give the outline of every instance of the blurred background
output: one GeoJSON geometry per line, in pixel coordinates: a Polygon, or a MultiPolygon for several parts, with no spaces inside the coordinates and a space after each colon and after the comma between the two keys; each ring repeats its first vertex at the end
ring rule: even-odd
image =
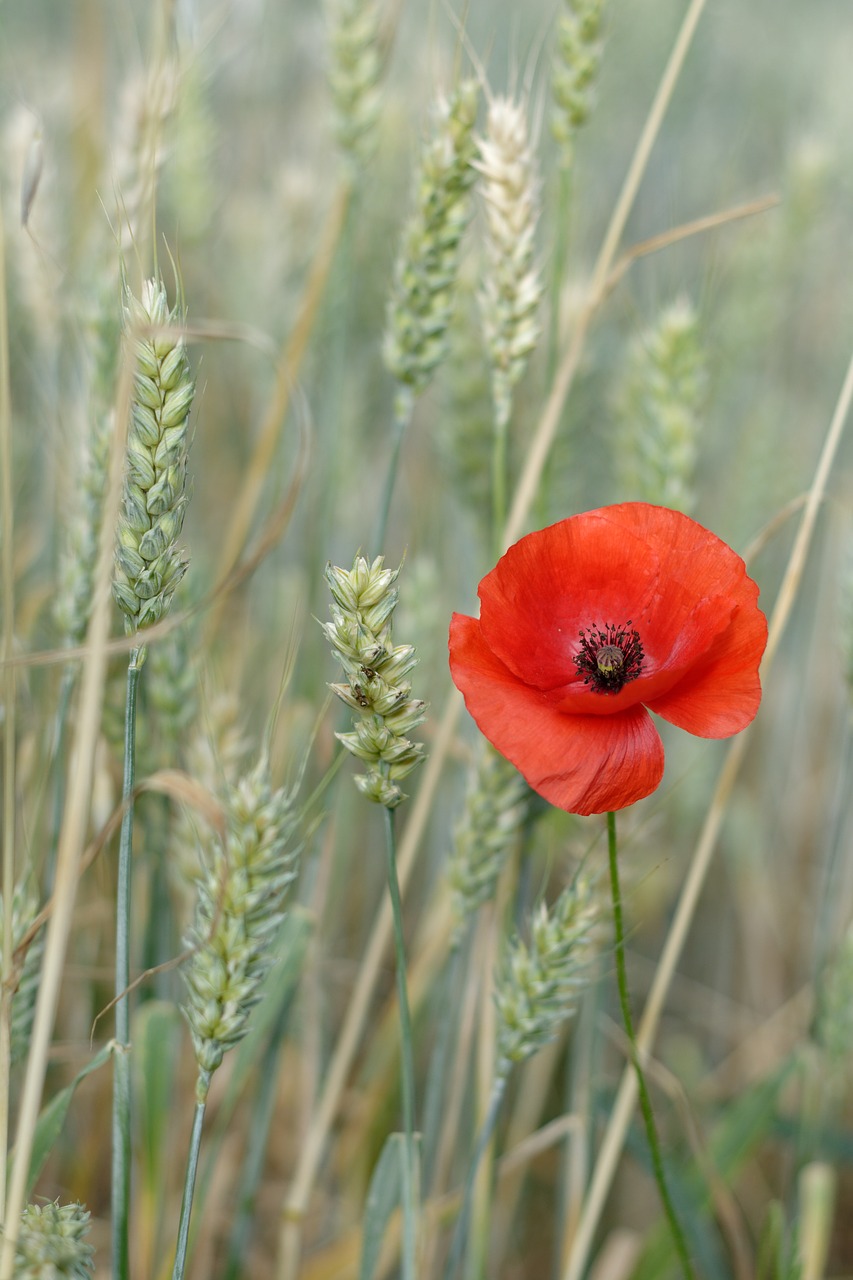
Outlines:
{"type": "MultiPolygon", "coordinates": [[[[394,636],[419,650],[414,692],[433,708],[422,735],[429,752],[447,695],[446,634],[451,611],[476,612],[476,584],[494,562],[490,528],[491,397],[476,297],[482,270],[482,211],[476,210],[464,244],[448,356],[413,409],[383,547],[370,545],[393,440],[395,384],[381,358],[389,291],[431,102],[471,72],[525,103],[538,169],[541,338],[515,396],[510,432],[510,481],[519,476],[641,128],[687,6],[674,0],[606,7],[601,65],[589,117],[575,142],[567,195],[552,129],[556,2],[473,0],[462,10],[424,0],[391,0],[381,8],[381,93],[370,155],[353,159],[336,141],[328,11],[314,2],[148,3],[36,0],[0,6],[0,183],[5,223],[13,427],[18,646],[26,655],[62,647],[53,606],[94,408],[115,393],[99,383],[98,341],[120,325],[119,257],[134,288],[158,265],[172,293],[176,274],[186,303],[195,380],[185,623],[168,637],[166,729],[150,679],[140,745],[143,772],[166,766],[225,772],[260,741],[286,679],[274,735],[276,772],[309,792],[327,777],[343,717],[325,708],[327,682],[339,678],[317,622],[328,616],[325,562],[348,566],[358,551],[404,561],[394,636]],[[272,446],[240,536],[234,512],[270,419],[272,446]],[[251,573],[215,597],[222,575],[261,548],[251,573]],[[288,404],[276,399],[278,360],[288,369],[288,404]],[[36,191],[26,185],[37,155],[43,165],[36,191]]],[[[847,0],[712,0],[704,13],[623,236],[622,249],[706,216],[774,196],[775,203],[636,260],[597,311],[527,528],[614,501],[648,496],[649,466],[681,485],[673,501],[746,555],[770,613],[853,344],[853,137],[849,88],[853,21],[847,0]],[[674,437],[659,436],[654,397],[674,366],[682,382],[674,437]]],[[[725,1194],[706,1214],[709,1241],[721,1216],[750,1265],[708,1242],[703,1274],[789,1276],[781,1260],[803,1212],[798,1171],[815,1160],[832,1167],[836,1193],[824,1275],[853,1276],[853,1116],[849,1086],[853,1035],[853,896],[850,816],[853,577],[848,440],[834,468],[798,600],[772,673],[658,1039],[654,1094],[669,1141],[709,1152],[725,1194]],[[767,1238],[779,1244],[766,1273],[754,1261],[767,1238]]],[[[385,885],[378,820],[352,786],[347,760],[315,806],[296,897],[315,925],[287,1029],[243,1275],[274,1276],[279,1213],[385,885]]],[[[625,816],[621,828],[632,994],[641,1007],[726,748],[664,729],[668,768],[662,789],[625,816]]],[[[333,1247],[357,1225],[396,1089],[390,957],[365,1043],[352,1071],[306,1226],[306,1277],[348,1275],[333,1247]]],[[[573,1033],[513,1079],[513,1106],[530,1085],[537,1125],[583,1102],[592,1148],[623,1065],[607,951],[573,1033]]],[[[110,998],[114,873],[108,852],[82,879],[47,1093],[68,1081],[109,1037],[111,1020],[94,1021],[110,998]]],[[[148,1239],[137,1274],[160,1275],[174,1231],[193,1074],[188,1038],[178,1017],[162,1022],[171,1073],[158,1103],[171,1119],[153,1136],[143,1107],[139,1138],[145,1172],[135,1210],[148,1239]]],[[[137,854],[138,968],[179,952],[190,903],[176,817],[153,796],[142,802],[137,854]],[[166,879],[165,932],[152,938],[154,864],[166,879]]],[[[88,1203],[101,1274],[107,1275],[109,1078],[101,1071],[83,1081],[37,1191],[88,1203]]],[[[500,1278],[556,1274],[572,1192],[559,1148],[531,1166],[487,1270],[500,1278]]],[[[28,667],[19,685],[20,862],[41,874],[50,837],[48,752],[61,675],[56,664],[28,667]]],[[[413,966],[427,946],[422,927],[441,888],[476,732],[466,719],[452,747],[406,904],[413,966]]],[[[601,823],[551,811],[530,818],[522,851],[516,917],[560,888],[582,857],[604,858],[601,823]]],[[[659,1213],[639,1128],[632,1136],[595,1247],[634,1239],[632,1259],[596,1277],[670,1275],[648,1242],[659,1213]]],[[[200,1209],[193,1276],[215,1275],[258,1083],[245,1065],[200,1209]]],[[[115,659],[93,800],[93,831],[118,802],[124,667],[115,659]]],[[[440,965],[418,1012],[417,1057],[424,1088],[442,1012],[440,965]]],[[[146,983],[139,1001],[182,999],[177,973],[146,983]]],[[[469,1099],[453,1176],[463,1178],[475,1126],[469,1099]]]]}

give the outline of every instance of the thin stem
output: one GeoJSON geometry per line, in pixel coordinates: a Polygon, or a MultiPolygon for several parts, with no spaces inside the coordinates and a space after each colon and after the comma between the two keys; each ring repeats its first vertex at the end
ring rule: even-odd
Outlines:
{"type": "Polygon", "coordinates": [[[425,1190],[428,1195],[435,1194],[441,1185],[439,1180],[442,1125],[450,1107],[449,1090],[449,1071],[452,1066],[452,1056],[458,1046],[460,997],[463,990],[464,963],[463,958],[468,951],[464,939],[451,949],[447,965],[441,974],[437,1005],[442,1011],[435,1034],[427,1075],[426,1095],[423,1107],[423,1140],[422,1153],[425,1190]]]}
{"type": "Polygon", "coordinates": [[[52,804],[52,814],[50,838],[42,877],[45,896],[51,896],[54,884],[57,852],[66,792],[65,757],[70,705],[76,674],[74,666],[69,662],[63,669],[57,704],[56,725],[53,752],[55,775],[52,804]]]}
{"type": "Polygon", "coordinates": [[[0,498],[2,502],[2,605],[3,609],[2,654],[5,663],[3,685],[4,724],[3,737],[3,794],[2,867],[3,923],[2,971],[4,989],[0,998],[0,1223],[5,1219],[6,1193],[6,1164],[8,1140],[9,1090],[11,1062],[11,987],[7,987],[12,975],[13,938],[12,933],[16,820],[16,671],[12,659],[14,654],[15,594],[12,453],[12,428],[5,265],[5,228],[0,214],[0,498]]]}
{"type": "Polygon", "coordinates": [[[418,1180],[414,1135],[414,1120],[415,1116],[413,1042],[407,987],[401,899],[396,864],[396,844],[392,809],[385,808],[385,823],[388,882],[393,921],[396,958],[396,970],[401,1032],[401,1073],[402,1101],[406,1156],[403,1167],[403,1216],[404,1220],[403,1263],[403,1280],[416,1280],[416,1255],[418,1180]]]}
{"type": "Polygon", "coordinates": [[[639,1054],[630,1007],[624,949],[624,935],[618,866],[615,812],[607,812],[608,849],[614,923],[617,982],[624,1027],[630,1044],[632,1061],[636,1075],[641,1110],[643,1115],[655,1179],[661,1200],[685,1277],[694,1280],[695,1275],[690,1259],[687,1244],[673,1205],[667,1184],[656,1126],[639,1054]]]}
{"type": "Polygon", "coordinates": [[[567,256],[571,189],[571,166],[561,162],[558,171],[558,182],[555,204],[556,211],[553,262],[550,284],[550,308],[547,365],[548,385],[552,384],[556,370],[560,337],[560,298],[567,256]]]}
{"type": "Polygon", "coordinates": [[[118,1047],[114,1059],[112,1143],[112,1252],[114,1280],[127,1280],[129,1273],[129,1222],[131,1155],[131,1112],[129,1044],[130,1040],[130,1014],[128,990],[130,983],[130,939],[133,802],[132,796],[135,778],[135,732],[137,689],[144,652],[142,646],[132,649],[128,668],[126,694],[123,785],[122,797],[123,813],[119,846],[117,881],[115,979],[115,1037],[118,1047]]]}
{"type": "Polygon", "coordinates": [[[194,1114],[182,1200],[175,1260],[171,1280],[182,1280],[187,1260],[190,1221],[196,1176],[198,1165],[202,1131],[211,1073],[200,1068],[196,1092],[197,1096],[194,1114]]]}
{"type": "MultiPolygon", "coordinates": [[[[455,949],[448,974],[447,995],[438,1036],[449,1036],[452,1026],[455,1036],[446,1087],[435,1088],[433,1075],[437,1050],[433,1054],[428,1075],[428,1089],[436,1096],[433,1110],[428,1105],[424,1120],[425,1143],[434,1142],[435,1153],[431,1175],[429,1203],[437,1199],[447,1188],[453,1156],[457,1149],[461,1115],[469,1076],[469,1066],[472,1059],[478,995],[480,990],[480,966],[471,963],[471,957],[480,953],[475,940],[486,928],[488,923],[485,913],[480,913],[475,921],[469,921],[464,938],[455,949]]],[[[423,1274],[427,1277],[434,1275],[434,1259],[438,1243],[434,1217],[426,1254],[422,1261],[423,1274]]]]}
{"type": "Polygon", "coordinates": [[[507,395],[495,407],[493,435],[492,464],[492,533],[495,555],[499,557],[503,549],[502,540],[507,508],[508,444],[511,403],[507,395]]]}
{"type": "Polygon", "coordinates": [[[465,1185],[462,1205],[458,1216],[445,1271],[445,1280],[453,1280],[462,1258],[467,1238],[474,1188],[480,1163],[492,1137],[505,1090],[507,1077],[503,1075],[496,1078],[493,1087],[488,1109],[468,1172],[465,1185]]]}
{"type": "MultiPolygon", "coordinates": [[[[496,1081],[504,1080],[500,1087],[503,1092],[506,1071],[497,1064],[497,1045],[498,1037],[496,1005],[491,996],[491,989],[498,962],[502,925],[511,913],[513,902],[517,900],[519,862],[517,848],[507,859],[500,874],[492,907],[483,913],[486,925],[482,946],[476,950],[481,970],[481,991],[485,996],[480,1002],[477,1037],[476,1060],[477,1122],[485,1126],[493,1110],[496,1081]]],[[[486,1274],[491,1240],[491,1223],[494,1174],[494,1152],[488,1142],[478,1158],[479,1168],[472,1190],[465,1275],[471,1280],[486,1274]]]]}
{"type": "Polygon", "coordinates": [[[648,164],[649,158],[668,108],[707,0],[691,0],[658,87],[610,222],[593,272],[592,293],[597,296],[603,289],[648,164]]]}
{"type": "Polygon", "coordinates": [[[392,497],[396,482],[403,439],[410,423],[414,404],[414,399],[410,388],[401,385],[395,400],[395,417],[390,459],[383,488],[374,544],[378,555],[381,551],[385,541],[392,497]]]}
{"type": "Polygon", "coordinates": [[[151,853],[147,868],[149,908],[142,948],[142,969],[154,971],[153,982],[148,990],[141,993],[142,998],[155,998],[170,999],[172,990],[170,973],[161,967],[172,953],[173,918],[167,876],[167,860],[169,844],[170,803],[168,796],[158,796],[149,830],[151,834],[151,853]]]}

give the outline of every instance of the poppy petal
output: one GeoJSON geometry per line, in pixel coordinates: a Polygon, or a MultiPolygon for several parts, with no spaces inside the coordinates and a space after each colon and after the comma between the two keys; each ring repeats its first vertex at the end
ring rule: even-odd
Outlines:
{"type": "Polygon", "coordinates": [[[710,646],[715,637],[725,631],[738,604],[754,604],[758,594],[756,585],[749,579],[743,559],[722,540],[683,513],[645,503],[628,503],[603,509],[600,515],[654,547],[661,568],[654,598],[635,612],[635,623],[641,631],[649,662],[649,675],[661,669],[679,673],[689,668],[710,646]]]}
{"type": "Polygon", "coordinates": [[[600,716],[666,693],[726,629],[738,604],[756,598],[742,559],[712,533],[682,513],[644,503],[626,503],[575,516],[524,537],[509,550],[480,584],[482,635],[494,653],[525,683],[559,694],[566,710],[600,716]],[[580,649],[580,630],[630,623],[637,629],[645,650],[644,671],[638,680],[625,687],[606,711],[581,681],[573,660],[580,649]]]}
{"type": "Polygon", "coordinates": [[[468,710],[488,740],[519,769],[532,788],[552,804],[573,813],[590,814],[623,808],[652,793],[661,781],[664,764],[663,744],[646,710],[639,705],[606,717],[567,714],[556,709],[544,693],[520,681],[487,644],[478,620],[455,613],[450,627],[450,661],[453,679],[464,696],[468,710]]]}
{"type": "Polygon", "coordinates": [[[753,598],[751,604],[737,609],[728,627],[694,666],[669,692],[648,702],[650,709],[673,724],[698,736],[712,738],[728,737],[741,731],[752,721],[759,707],[761,690],[758,667],[767,642],[767,624],[764,615],[756,606],[753,598]]]}
{"type": "Polygon", "coordinates": [[[525,537],[511,547],[479,585],[480,621],[488,647],[522,680],[541,689],[554,689],[579,681],[573,658],[579,650],[579,631],[594,624],[623,623],[633,616],[639,601],[653,595],[658,575],[658,558],[648,544],[596,511],[583,517],[573,517],[525,537]]]}

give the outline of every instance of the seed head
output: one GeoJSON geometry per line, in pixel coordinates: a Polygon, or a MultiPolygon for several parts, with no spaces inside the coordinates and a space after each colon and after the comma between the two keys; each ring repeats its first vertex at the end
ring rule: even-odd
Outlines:
{"type": "Polygon", "coordinates": [[[117,287],[113,287],[112,272],[102,263],[100,277],[96,277],[86,328],[88,367],[86,407],[76,455],[70,468],[71,477],[63,489],[66,498],[64,539],[59,558],[57,590],[53,606],[53,617],[63,643],[74,647],[82,642],[88,623],[94,593],[93,580],[108,472],[109,447],[114,425],[115,376],[120,338],[120,326],[117,287]]]}
{"type": "Polygon", "coordinates": [[[16,1280],[89,1280],[93,1271],[93,1248],[84,1240],[89,1228],[90,1214],[80,1203],[61,1205],[49,1202],[43,1205],[28,1204],[23,1211],[16,1248],[15,1274],[16,1280]]]}
{"type": "Polygon", "coordinates": [[[461,241],[470,217],[470,189],[476,175],[472,165],[476,152],[473,131],[477,107],[477,84],[467,80],[449,98],[440,100],[435,107],[433,131],[425,146],[416,183],[415,208],[406,225],[395,271],[383,352],[387,367],[396,379],[418,396],[423,390],[436,366],[445,358],[448,346],[448,329],[455,300],[461,241]]]}
{"type": "MultiPolygon", "coordinates": [[[[11,1056],[13,1063],[21,1060],[28,1052],[40,977],[44,943],[44,931],[40,930],[29,945],[23,958],[13,963],[13,969],[8,978],[8,984],[13,991],[11,1014],[11,1056]]],[[[26,882],[15,885],[12,904],[12,941],[13,953],[21,945],[39,911],[39,900],[33,884],[26,882]]],[[[3,902],[0,894],[0,956],[3,949],[3,902]]],[[[7,974],[0,974],[5,985],[7,974]]]]}
{"type": "Polygon", "coordinates": [[[329,686],[356,714],[353,732],[336,734],[346,749],[369,766],[366,772],[355,777],[356,785],[368,798],[388,808],[394,808],[406,797],[398,785],[424,757],[423,748],[406,736],[424,719],[425,702],[411,698],[411,685],[407,677],[417,662],[413,646],[393,646],[391,638],[391,616],[399,598],[395,583],[400,570],[386,570],[381,555],[371,563],[359,555],[349,571],[328,564],[325,575],[333,597],[331,622],[323,624],[323,630],[344,670],[346,682],[329,686]]]}
{"type": "Polygon", "coordinates": [[[467,785],[463,812],[454,830],[454,842],[447,873],[452,896],[452,908],[456,923],[454,942],[458,944],[465,924],[478,909],[493,896],[498,878],[529,811],[530,789],[516,769],[481,736],[478,741],[467,785]]]}
{"type": "Polygon", "coordinates": [[[707,384],[707,366],[699,335],[697,316],[691,305],[684,298],[667,308],[652,327],[638,337],[632,346],[618,404],[623,425],[617,455],[622,493],[626,496],[689,513],[695,504],[693,484],[702,408],[707,384]]]}
{"type": "Polygon", "coordinates": [[[145,231],[158,182],[168,151],[166,135],[169,122],[179,102],[182,73],[175,58],[165,57],[155,61],[149,69],[125,80],[119,105],[114,148],[116,180],[120,194],[120,212],[121,249],[124,256],[138,245],[145,231]]]}
{"type": "Polygon", "coordinates": [[[554,100],[552,123],[553,134],[561,147],[561,162],[568,167],[572,162],[575,134],[585,123],[594,103],[594,91],[603,49],[602,35],[604,0],[567,0],[557,23],[556,48],[552,74],[552,89],[554,100]]]}
{"type": "Polygon", "coordinates": [[[523,106],[505,97],[497,97],[489,105],[486,136],[479,140],[479,158],[475,164],[481,175],[480,188],[484,199],[486,223],[486,273],[481,299],[486,341],[492,367],[493,397],[498,418],[505,421],[509,418],[512,390],[520,378],[540,333],[536,314],[543,287],[534,260],[534,241],[538,212],[538,185],[534,172],[534,159],[528,140],[526,115],[523,106]]]}
{"type": "Polygon", "coordinates": [[[128,292],[125,305],[126,328],[131,335],[136,366],[127,449],[126,471],[118,529],[113,593],[125,616],[126,631],[130,634],[156,622],[167,612],[172,596],[188,565],[186,554],[177,547],[188,497],[186,486],[189,415],[194,389],[183,339],[174,327],[184,319],[180,308],[169,311],[165,289],[159,279],[146,281],[139,301],[128,292]]]}
{"type": "Polygon", "coordinates": [[[561,1024],[573,1013],[578,992],[585,985],[587,966],[594,948],[599,912],[598,903],[589,881],[581,877],[562,893],[550,913],[543,902],[533,918],[529,945],[516,936],[509,945],[500,968],[495,996],[498,1018],[498,1077],[506,1077],[514,1063],[522,1062],[555,1037],[561,1024]]]}
{"type": "Polygon", "coordinates": [[[197,899],[194,922],[185,942],[194,951],[183,972],[189,993],[184,1007],[200,1069],[207,1076],[219,1066],[225,1053],[245,1036],[251,1011],[260,999],[262,983],[273,961],[273,941],[284,916],[284,900],[294,874],[298,849],[292,843],[296,826],[292,795],[284,790],[273,790],[265,754],[252,772],[226,793],[227,836],[224,846],[217,840],[203,853],[203,867],[196,883],[197,899]]]}
{"type": "Polygon", "coordinates": [[[335,108],[338,141],[347,158],[354,163],[368,159],[373,153],[376,143],[376,128],[380,107],[379,83],[382,67],[380,32],[381,16],[378,0],[327,0],[330,52],[329,80],[335,108]]]}

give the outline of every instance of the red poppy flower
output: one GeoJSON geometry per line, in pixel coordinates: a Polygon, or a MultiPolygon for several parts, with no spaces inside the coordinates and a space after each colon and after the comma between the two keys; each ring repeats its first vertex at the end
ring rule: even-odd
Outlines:
{"type": "Polygon", "coordinates": [[[480,730],[546,800],[568,811],[586,815],[623,808],[655,791],[662,778],[665,752],[648,710],[698,736],[721,739],[745,729],[757,712],[761,694],[758,667],[767,639],[766,620],[757,605],[758,587],[748,576],[743,560],[715,535],[679,512],[643,503],[625,503],[577,515],[525,537],[511,547],[479,585],[480,619],[454,614],[450,630],[450,672],[480,730]]]}

